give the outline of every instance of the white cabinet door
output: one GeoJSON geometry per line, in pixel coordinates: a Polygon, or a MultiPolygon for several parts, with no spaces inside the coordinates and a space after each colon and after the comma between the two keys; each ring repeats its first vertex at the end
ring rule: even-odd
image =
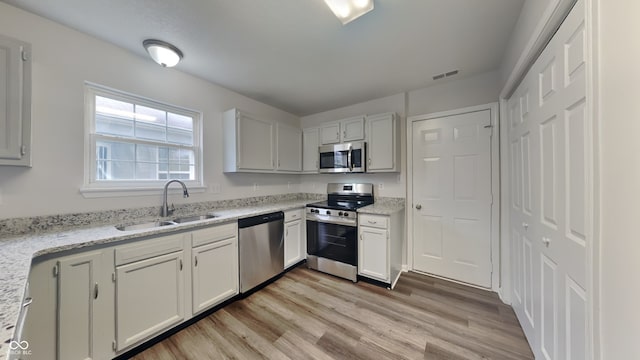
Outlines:
{"type": "Polygon", "coordinates": [[[361,226],[359,229],[359,238],[360,238],[358,250],[358,274],[376,279],[385,282],[389,282],[388,247],[388,230],[384,229],[361,226]]]}
{"type": "Polygon", "coordinates": [[[392,172],[399,171],[398,165],[398,157],[399,153],[398,149],[397,128],[396,119],[394,114],[384,114],[377,116],[373,116],[367,117],[368,131],[367,158],[368,156],[367,172],[392,172]]]}
{"type": "Polygon", "coordinates": [[[192,280],[193,284],[192,293],[193,311],[194,315],[222,302],[238,294],[238,287],[239,281],[237,236],[198,247],[192,249],[192,280]]]}
{"type": "Polygon", "coordinates": [[[319,145],[319,128],[309,128],[307,129],[303,129],[303,166],[302,171],[305,173],[318,173],[319,169],[319,153],[318,149],[319,145]]]}
{"type": "Polygon", "coordinates": [[[320,129],[320,141],[321,145],[331,144],[335,144],[340,143],[341,139],[340,132],[340,123],[332,123],[323,125],[320,129]]]}
{"type": "Polygon", "coordinates": [[[273,123],[269,121],[259,119],[240,113],[238,120],[238,132],[237,136],[238,146],[238,168],[249,170],[273,170],[275,166],[274,155],[274,139],[273,123]]]}
{"type": "Polygon", "coordinates": [[[304,258],[303,249],[303,229],[302,220],[296,220],[285,223],[284,250],[284,267],[287,268],[299,262],[304,258]]]}
{"type": "Polygon", "coordinates": [[[93,359],[103,357],[94,352],[94,340],[100,324],[94,321],[94,315],[100,310],[96,307],[99,296],[101,261],[101,252],[90,252],[62,259],[58,263],[58,330],[58,359],[93,359]]]}
{"type": "Polygon", "coordinates": [[[354,118],[345,119],[340,122],[342,131],[341,138],[341,142],[347,142],[351,141],[364,140],[365,136],[364,128],[365,118],[364,116],[352,117],[354,118]]]}
{"type": "Polygon", "coordinates": [[[0,134],[0,165],[13,165],[30,166],[31,151],[30,146],[31,137],[30,132],[30,62],[29,45],[11,38],[0,36],[0,85],[0,134]]]}
{"type": "Polygon", "coordinates": [[[184,251],[179,251],[116,267],[116,319],[117,347],[118,351],[131,346],[151,337],[181,322],[184,318],[184,282],[183,263],[184,251]]]}
{"type": "Polygon", "coordinates": [[[298,128],[277,123],[277,171],[298,172],[302,170],[302,131],[298,128]]]}

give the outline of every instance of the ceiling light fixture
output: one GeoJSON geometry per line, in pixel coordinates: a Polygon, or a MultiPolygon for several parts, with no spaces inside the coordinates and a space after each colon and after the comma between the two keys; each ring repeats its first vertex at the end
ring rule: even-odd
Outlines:
{"type": "Polygon", "coordinates": [[[325,0],[325,2],[342,23],[344,25],[371,11],[374,7],[373,0],[325,0]]]}
{"type": "Polygon", "coordinates": [[[178,63],[183,57],[183,53],[176,47],[166,42],[159,40],[152,39],[148,39],[143,41],[143,45],[149,54],[152,59],[157,63],[164,67],[172,67],[178,64],[178,63]]]}

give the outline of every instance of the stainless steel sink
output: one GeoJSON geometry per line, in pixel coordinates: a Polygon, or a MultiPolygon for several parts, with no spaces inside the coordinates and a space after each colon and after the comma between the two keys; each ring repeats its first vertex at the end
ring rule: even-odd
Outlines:
{"type": "Polygon", "coordinates": [[[207,214],[203,215],[199,215],[183,217],[172,220],[176,223],[185,223],[203,220],[211,219],[217,217],[216,215],[212,214],[207,214]]]}
{"type": "Polygon", "coordinates": [[[155,221],[153,222],[148,222],[129,225],[122,225],[116,226],[116,230],[117,229],[121,231],[127,231],[147,229],[166,226],[172,225],[176,225],[176,222],[172,221],[155,221]]]}

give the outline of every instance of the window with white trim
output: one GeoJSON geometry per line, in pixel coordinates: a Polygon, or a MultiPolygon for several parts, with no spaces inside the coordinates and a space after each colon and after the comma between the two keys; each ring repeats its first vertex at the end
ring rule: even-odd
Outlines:
{"type": "Polygon", "coordinates": [[[201,124],[200,113],[129,94],[91,84],[86,84],[86,123],[87,129],[85,190],[98,189],[156,189],[171,179],[179,179],[192,186],[202,186],[200,134],[201,124]]]}

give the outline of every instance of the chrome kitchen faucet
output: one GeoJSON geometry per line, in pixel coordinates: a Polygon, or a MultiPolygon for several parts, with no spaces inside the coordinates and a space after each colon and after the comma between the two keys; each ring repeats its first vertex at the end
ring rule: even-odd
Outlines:
{"type": "Polygon", "coordinates": [[[172,203],[171,209],[169,209],[167,200],[167,196],[168,188],[171,183],[176,182],[182,186],[183,190],[183,197],[188,199],[189,195],[188,190],[186,185],[182,181],[174,179],[167,182],[164,187],[163,198],[163,203],[160,212],[160,216],[163,217],[170,216],[174,212],[175,208],[172,203]]]}

